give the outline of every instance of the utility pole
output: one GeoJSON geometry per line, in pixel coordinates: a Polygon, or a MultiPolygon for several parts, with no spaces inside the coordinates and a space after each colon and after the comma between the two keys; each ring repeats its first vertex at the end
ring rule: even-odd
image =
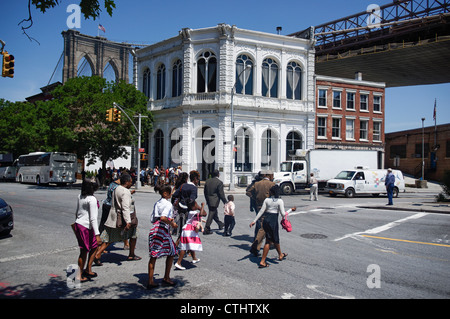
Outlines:
{"type": "Polygon", "coordinates": [[[137,154],[137,174],[136,189],[139,189],[140,177],[140,158],[141,138],[141,119],[144,118],[148,118],[148,116],[143,116],[139,114],[133,117],[138,117],[139,119],[138,127],[136,127],[136,126],[132,120],[124,110],[121,106],[114,102],[114,107],[116,107],[120,109],[125,115],[133,125],[138,135],[138,139],[137,154]]]}

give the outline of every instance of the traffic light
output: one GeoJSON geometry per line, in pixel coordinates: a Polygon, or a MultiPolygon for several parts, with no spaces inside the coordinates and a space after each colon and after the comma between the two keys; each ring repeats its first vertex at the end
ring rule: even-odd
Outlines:
{"type": "Polygon", "coordinates": [[[106,121],[111,122],[113,121],[113,109],[111,108],[107,110],[106,113],[106,121]]]}
{"type": "Polygon", "coordinates": [[[14,56],[9,54],[8,52],[4,51],[3,53],[2,51],[3,58],[2,73],[2,77],[8,77],[13,78],[14,76],[14,68],[15,60],[14,56]]]}
{"type": "Polygon", "coordinates": [[[141,159],[139,160],[143,161],[147,161],[148,159],[148,154],[144,153],[139,154],[141,155],[141,159]]]}
{"type": "Polygon", "coordinates": [[[113,121],[116,122],[120,122],[121,120],[121,111],[116,108],[114,108],[113,113],[114,111],[113,116],[113,121]]]}

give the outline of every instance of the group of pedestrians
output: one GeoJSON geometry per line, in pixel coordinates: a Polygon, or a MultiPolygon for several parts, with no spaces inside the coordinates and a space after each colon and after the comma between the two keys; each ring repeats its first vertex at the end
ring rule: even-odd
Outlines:
{"type": "MultiPolygon", "coordinates": [[[[220,229],[224,229],[223,236],[231,236],[235,223],[235,207],[233,195],[225,196],[223,182],[219,179],[220,174],[217,169],[205,183],[204,192],[208,213],[206,213],[205,203],[197,203],[200,174],[196,171],[192,171],[188,174],[184,172],[180,173],[173,187],[164,183],[157,183],[155,189],[162,197],[154,204],[151,216],[152,227],[148,237],[149,250],[148,279],[147,288],[152,289],[158,286],[154,280],[154,270],[157,259],[167,257],[163,284],[172,286],[176,284],[169,276],[173,265],[178,271],[187,269],[182,265],[183,258],[189,253],[194,264],[201,261],[195,253],[203,250],[199,231],[206,235],[212,234],[211,225],[214,220],[220,229]],[[218,214],[218,208],[221,202],[224,204],[224,222],[220,221],[218,214]],[[208,217],[204,226],[202,217],[208,217]],[[179,259],[174,263],[176,255],[179,259]]],[[[134,190],[129,191],[134,181],[129,174],[121,174],[120,178],[110,183],[107,192],[107,196],[102,206],[102,216],[98,223],[99,203],[94,194],[98,187],[97,179],[84,178],[82,183],[81,192],[78,196],[75,222],[73,226],[80,250],[78,261],[79,270],[76,279],[82,283],[98,276],[92,269],[93,264],[101,266],[101,256],[112,243],[123,242],[129,250],[127,261],[142,260],[135,253],[138,221],[133,196],[134,190]]],[[[286,211],[283,201],[280,197],[280,187],[273,182],[273,173],[268,170],[260,173],[246,190],[246,195],[250,197],[250,210],[255,212],[255,217],[249,226],[255,226],[254,240],[249,251],[257,257],[261,249],[263,239],[266,239],[259,267],[264,268],[269,266],[266,260],[271,244],[275,246],[280,261],[289,256],[281,250],[279,234],[279,214],[283,218],[297,207],[293,207],[286,211]]],[[[310,200],[317,200],[317,181],[312,174],[310,182],[312,191],[310,200]]],[[[395,179],[390,169],[386,181],[386,187],[390,194],[395,179]]],[[[389,204],[392,204],[392,195],[389,195],[389,204]]]]}
{"type": "MultiPolygon", "coordinates": [[[[194,264],[199,262],[196,252],[203,250],[199,232],[203,231],[205,235],[211,234],[211,225],[214,220],[222,230],[226,226],[225,234],[231,235],[234,225],[234,205],[230,196],[228,201],[224,195],[223,184],[219,178],[219,171],[214,171],[211,178],[205,182],[205,196],[209,214],[205,213],[205,203],[197,204],[198,188],[200,180],[200,174],[196,171],[192,171],[188,174],[184,172],[180,173],[174,187],[165,183],[156,183],[155,190],[162,197],[154,204],[151,216],[152,227],[148,237],[149,248],[148,279],[147,289],[151,289],[157,286],[154,280],[154,270],[157,259],[166,257],[166,265],[164,277],[162,283],[171,286],[176,284],[170,277],[170,272],[174,262],[174,257],[179,256],[174,268],[181,271],[186,269],[182,264],[184,256],[189,253],[194,264]],[[226,205],[226,213],[225,224],[218,217],[217,209],[221,201],[226,205]],[[206,225],[202,218],[207,216],[206,225]]],[[[77,274],[77,280],[84,282],[96,277],[96,273],[92,271],[92,265],[102,266],[101,256],[112,243],[123,242],[129,250],[128,261],[141,260],[135,253],[137,238],[137,227],[138,223],[133,196],[134,190],[130,190],[132,183],[132,177],[127,174],[122,174],[119,179],[111,182],[107,190],[107,196],[102,206],[102,215],[98,223],[99,203],[93,193],[99,188],[96,180],[87,178],[83,179],[81,193],[78,197],[78,203],[75,222],[73,226],[80,250],[78,261],[79,270],[77,274]]]]}

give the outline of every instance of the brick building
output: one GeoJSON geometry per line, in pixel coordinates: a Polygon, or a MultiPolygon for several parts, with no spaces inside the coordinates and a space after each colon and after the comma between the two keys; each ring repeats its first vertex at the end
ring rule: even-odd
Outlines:
{"type": "MultiPolygon", "coordinates": [[[[386,148],[385,165],[394,168],[402,170],[406,174],[411,175],[416,178],[420,178],[422,174],[422,128],[414,129],[390,133],[386,134],[386,148]]],[[[446,170],[450,170],[450,122],[449,124],[427,127],[424,128],[424,146],[425,180],[442,181],[443,174],[446,170]]]]}
{"type": "Polygon", "coordinates": [[[385,123],[385,83],[363,81],[359,72],[354,79],[348,79],[316,75],[316,133],[315,148],[320,149],[346,149],[377,150],[379,154],[379,167],[382,168],[384,163],[385,123]]]}

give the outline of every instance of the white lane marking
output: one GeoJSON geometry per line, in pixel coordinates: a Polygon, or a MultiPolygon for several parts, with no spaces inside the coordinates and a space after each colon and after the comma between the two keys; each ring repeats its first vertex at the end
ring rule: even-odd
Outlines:
{"type": "Polygon", "coordinates": [[[316,292],[324,295],[330,297],[340,299],[356,299],[355,297],[350,295],[344,296],[340,296],[327,293],[324,292],[317,289],[320,286],[316,285],[307,285],[307,289],[308,288],[316,292]]]}
{"type": "Polygon", "coordinates": [[[341,237],[334,240],[335,242],[348,238],[357,236],[363,234],[377,234],[392,228],[401,224],[409,220],[416,219],[418,219],[424,216],[428,215],[428,213],[420,213],[413,215],[381,226],[374,228],[361,232],[357,232],[345,235],[341,237]]]}
{"type": "Polygon", "coordinates": [[[46,251],[32,254],[26,254],[17,256],[2,258],[0,259],[0,263],[8,262],[18,260],[24,259],[37,257],[39,256],[52,254],[69,251],[75,250],[80,248],[78,247],[70,247],[72,248],[58,249],[50,251],[46,251]]]}

